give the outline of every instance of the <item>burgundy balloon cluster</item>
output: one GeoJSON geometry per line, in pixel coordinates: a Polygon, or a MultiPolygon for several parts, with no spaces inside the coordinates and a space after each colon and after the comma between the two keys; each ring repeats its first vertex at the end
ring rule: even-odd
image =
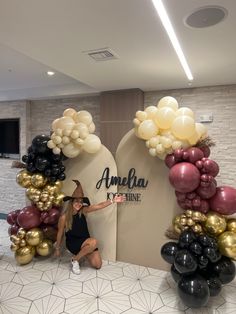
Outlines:
{"type": "Polygon", "coordinates": [[[186,230],[181,233],[178,242],[168,242],[163,245],[161,249],[161,255],[164,260],[170,264],[172,264],[171,269],[171,275],[178,285],[178,293],[180,298],[187,306],[197,308],[206,305],[210,296],[216,296],[220,293],[222,285],[231,282],[235,277],[235,264],[227,257],[222,257],[218,249],[217,240],[206,235],[196,235],[192,230],[186,230]]]}
{"type": "Polygon", "coordinates": [[[205,148],[201,149],[196,147],[192,147],[188,149],[178,149],[172,154],[167,156],[165,160],[166,165],[170,168],[169,178],[170,182],[174,188],[179,206],[184,209],[190,209],[200,211],[206,214],[210,208],[209,201],[216,193],[217,185],[215,178],[219,171],[219,167],[217,163],[209,158],[210,150],[205,148]]]}
{"type": "MultiPolygon", "coordinates": [[[[18,229],[21,227],[25,229],[25,230],[29,230],[33,228],[38,227],[43,230],[44,233],[54,234],[54,238],[57,231],[56,225],[58,221],[60,215],[60,211],[56,208],[52,207],[49,211],[45,211],[41,212],[34,206],[27,206],[20,210],[15,210],[11,212],[7,215],[7,221],[10,225],[8,231],[9,235],[17,234],[18,229]]],[[[49,234],[45,234],[45,236],[49,234]]],[[[52,241],[52,236],[51,239],[52,241]]]]}

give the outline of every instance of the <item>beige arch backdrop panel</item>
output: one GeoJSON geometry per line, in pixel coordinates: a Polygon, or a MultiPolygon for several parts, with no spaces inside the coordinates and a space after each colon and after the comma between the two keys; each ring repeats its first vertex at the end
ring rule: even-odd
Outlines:
{"type": "MultiPolygon", "coordinates": [[[[107,200],[107,189],[103,184],[99,190],[96,189],[96,182],[100,179],[103,172],[106,167],[109,167],[111,175],[117,176],[117,169],[115,161],[111,153],[103,144],[101,148],[96,154],[81,153],[78,157],[69,159],[65,161],[66,173],[66,179],[63,185],[63,192],[67,195],[72,195],[75,188],[75,183],[71,180],[76,179],[80,181],[85,195],[89,198],[91,204],[95,204],[107,200]]],[[[113,204],[108,207],[98,211],[88,214],[87,219],[90,235],[98,240],[99,248],[103,259],[115,261],[116,257],[116,245],[117,223],[117,204],[113,204]]],[[[117,192],[116,186],[109,188],[109,192],[117,192]]]]}
{"type": "MultiPolygon", "coordinates": [[[[150,156],[144,142],[136,137],[132,129],[124,136],[119,145],[116,154],[116,159],[118,171],[118,175],[122,177],[126,177],[130,168],[135,168],[137,178],[144,178],[149,181],[147,188],[136,188],[129,191],[132,193],[141,193],[141,202],[128,202],[118,206],[117,251],[117,260],[123,261],[165,270],[169,268],[166,262],[161,259],[160,252],[160,248],[167,240],[164,234],[166,230],[171,224],[173,218],[180,210],[177,205],[174,191],[169,182],[168,175],[169,171],[164,162],[156,157],[150,156]]],[[[127,192],[126,188],[122,187],[121,192],[127,192]]]]}

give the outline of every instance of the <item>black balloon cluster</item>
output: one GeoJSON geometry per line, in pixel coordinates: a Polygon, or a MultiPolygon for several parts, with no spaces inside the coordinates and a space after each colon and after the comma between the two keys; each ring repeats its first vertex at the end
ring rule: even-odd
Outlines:
{"type": "Polygon", "coordinates": [[[178,242],[168,242],[161,247],[161,255],[164,260],[172,265],[171,268],[171,273],[173,278],[178,284],[178,293],[183,303],[190,307],[198,308],[206,305],[210,296],[215,296],[219,294],[223,284],[231,282],[235,276],[235,264],[227,257],[221,256],[218,250],[218,247],[216,239],[205,235],[197,235],[191,230],[185,230],[180,235],[178,242]]]}
{"type": "Polygon", "coordinates": [[[65,167],[62,162],[64,158],[64,154],[54,154],[51,149],[47,148],[47,143],[50,139],[50,137],[45,135],[38,135],[32,140],[32,144],[28,149],[28,155],[24,155],[21,160],[26,164],[26,168],[30,173],[34,173],[38,172],[42,173],[46,177],[47,177],[50,182],[55,182],[58,180],[63,181],[66,177],[64,171],[65,171],[65,167]]]}

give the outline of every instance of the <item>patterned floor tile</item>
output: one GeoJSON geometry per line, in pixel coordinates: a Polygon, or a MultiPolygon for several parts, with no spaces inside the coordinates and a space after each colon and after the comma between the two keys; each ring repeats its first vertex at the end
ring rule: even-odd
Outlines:
{"type": "Polygon", "coordinates": [[[88,281],[84,282],[83,287],[83,292],[93,296],[96,297],[100,297],[104,294],[108,293],[108,292],[112,291],[111,282],[107,280],[99,278],[95,278],[88,281]]]}
{"type": "Polygon", "coordinates": [[[7,314],[17,314],[30,313],[28,312],[31,305],[31,301],[29,301],[20,297],[16,297],[14,298],[8,299],[0,302],[0,313],[7,314]]]}
{"type": "Polygon", "coordinates": [[[58,281],[57,283],[57,281],[53,284],[53,288],[51,293],[56,296],[58,296],[64,298],[68,298],[78,294],[81,292],[82,292],[82,283],[79,281],[71,279],[66,279],[68,280],[58,281]]]}
{"type": "Polygon", "coordinates": [[[165,305],[172,308],[177,309],[181,311],[183,311],[188,308],[185,306],[179,298],[177,294],[177,291],[171,288],[167,290],[161,293],[160,292],[160,296],[164,304],[165,305]]]}
{"type": "Polygon", "coordinates": [[[122,277],[112,281],[112,284],[113,290],[118,292],[123,293],[128,295],[138,291],[141,290],[140,281],[135,278],[126,277],[122,277]]]}
{"type": "Polygon", "coordinates": [[[116,314],[123,313],[123,312],[131,307],[130,301],[128,296],[117,292],[112,291],[112,292],[106,294],[100,295],[102,296],[98,298],[98,303],[99,309],[107,313],[114,314],[112,313],[116,314]]]}
{"type": "Polygon", "coordinates": [[[131,295],[130,294],[131,305],[132,303],[132,308],[142,311],[145,313],[153,313],[164,305],[159,295],[155,293],[147,291],[140,291],[131,295]]]}
{"type": "Polygon", "coordinates": [[[1,259],[0,260],[0,272],[2,269],[6,269],[9,263],[8,262],[1,259]]]}
{"type": "Polygon", "coordinates": [[[16,272],[14,277],[12,281],[16,283],[18,283],[24,285],[35,282],[39,281],[41,279],[43,272],[42,272],[38,270],[33,269],[29,269],[25,271],[16,272]]]}
{"type": "Polygon", "coordinates": [[[135,265],[130,265],[128,266],[123,268],[123,270],[124,276],[132,278],[140,279],[149,275],[148,269],[146,267],[135,265]]]}
{"type": "Polygon", "coordinates": [[[52,295],[50,295],[43,298],[33,301],[32,304],[29,314],[57,314],[62,313],[63,309],[64,311],[64,306],[65,300],[62,298],[57,297],[52,295]]]}
{"type": "Polygon", "coordinates": [[[66,301],[65,308],[65,312],[69,314],[88,314],[96,312],[98,309],[98,299],[94,296],[83,293],[82,293],[67,299],[66,301]],[[79,313],[78,311],[79,308],[79,313]]]}
{"type": "Polygon", "coordinates": [[[0,280],[0,284],[7,283],[7,282],[11,282],[14,276],[14,273],[11,272],[5,269],[4,269],[2,270],[1,271],[0,280]]]}
{"type": "Polygon", "coordinates": [[[224,285],[221,294],[224,299],[228,302],[231,303],[236,304],[236,287],[228,285],[224,285]]]}
{"type": "Polygon", "coordinates": [[[43,273],[42,280],[52,283],[55,283],[60,281],[65,280],[69,278],[69,274],[70,274],[69,270],[62,269],[56,266],[56,268],[49,270],[48,270],[43,273]]]}
{"type": "Polygon", "coordinates": [[[33,268],[36,269],[43,271],[51,270],[56,268],[57,266],[58,268],[59,260],[54,258],[50,258],[44,257],[46,258],[42,258],[38,257],[40,258],[35,259],[35,264],[34,262],[33,268]]]}
{"type": "Polygon", "coordinates": [[[147,290],[153,292],[160,293],[170,288],[165,278],[158,277],[156,276],[151,275],[146,277],[141,278],[140,283],[143,290],[147,290]]]}
{"type": "Polygon", "coordinates": [[[165,271],[152,268],[148,268],[148,270],[150,274],[158,277],[164,278],[170,273],[166,271],[165,271]]]}
{"type": "Polygon", "coordinates": [[[121,268],[116,266],[110,265],[106,265],[101,268],[102,269],[97,270],[97,276],[100,278],[104,279],[113,280],[118,278],[123,277],[123,272],[121,268]]]}
{"type": "Polygon", "coordinates": [[[96,271],[93,267],[92,269],[89,265],[89,267],[81,267],[81,273],[79,275],[73,274],[75,273],[70,272],[70,278],[76,280],[80,281],[81,282],[87,281],[96,277],[96,271]]]}
{"type": "Polygon", "coordinates": [[[224,304],[219,307],[218,306],[217,313],[222,314],[235,314],[236,312],[236,304],[234,303],[230,303],[228,302],[224,304]]]}
{"type": "Polygon", "coordinates": [[[34,300],[50,295],[52,290],[53,285],[47,282],[43,281],[38,281],[40,282],[36,282],[25,285],[22,290],[20,294],[20,296],[33,301],[34,300]]]}
{"type": "Polygon", "coordinates": [[[165,306],[162,307],[155,312],[155,313],[164,314],[181,314],[185,313],[184,311],[180,311],[180,310],[165,306]]]}
{"type": "Polygon", "coordinates": [[[22,286],[18,284],[14,283],[10,282],[12,283],[7,283],[0,285],[0,303],[6,300],[18,297],[22,288],[22,286]]]}

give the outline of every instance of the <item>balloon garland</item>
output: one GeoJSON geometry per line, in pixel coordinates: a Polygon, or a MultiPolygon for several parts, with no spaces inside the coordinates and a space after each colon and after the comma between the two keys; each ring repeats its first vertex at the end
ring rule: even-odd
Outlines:
{"type": "Polygon", "coordinates": [[[95,126],[91,114],[84,110],[77,112],[73,108],[68,108],[63,112],[63,116],[53,121],[51,127],[52,131],[50,136],[44,135],[38,135],[34,137],[30,146],[27,151],[28,154],[22,157],[23,164],[24,169],[17,174],[16,180],[19,185],[24,188],[26,196],[32,205],[27,206],[20,210],[14,210],[7,215],[7,221],[10,225],[8,232],[10,236],[11,243],[11,249],[15,254],[16,261],[21,265],[27,264],[32,261],[34,256],[49,256],[52,252],[53,244],[56,240],[58,218],[59,220],[64,195],[62,191],[62,183],[65,179],[65,168],[63,161],[68,158],[73,158],[79,155],[83,151],[90,153],[95,153],[101,148],[101,141],[96,135],[92,134],[95,130],[95,126]]]}
{"type": "Polygon", "coordinates": [[[134,120],[134,130],[137,137],[145,140],[150,155],[162,159],[170,170],[169,177],[170,184],[174,187],[178,204],[184,212],[174,217],[172,225],[172,238],[178,240],[165,243],[161,249],[161,255],[164,260],[171,265],[171,275],[178,285],[177,292],[183,303],[190,307],[198,308],[206,305],[210,296],[215,296],[219,294],[223,284],[231,282],[235,277],[235,265],[232,260],[236,260],[236,219],[226,217],[236,213],[236,189],[228,186],[217,187],[216,177],[219,172],[219,165],[213,160],[209,159],[211,142],[208,136],[206,127],[200,123],[195,123],[193,111],[186,107],[178,108],[178,103],[175,98],[168,96],[162,98],[156,106],[149,106],[143,111],[137,111],[134,120]]]}

